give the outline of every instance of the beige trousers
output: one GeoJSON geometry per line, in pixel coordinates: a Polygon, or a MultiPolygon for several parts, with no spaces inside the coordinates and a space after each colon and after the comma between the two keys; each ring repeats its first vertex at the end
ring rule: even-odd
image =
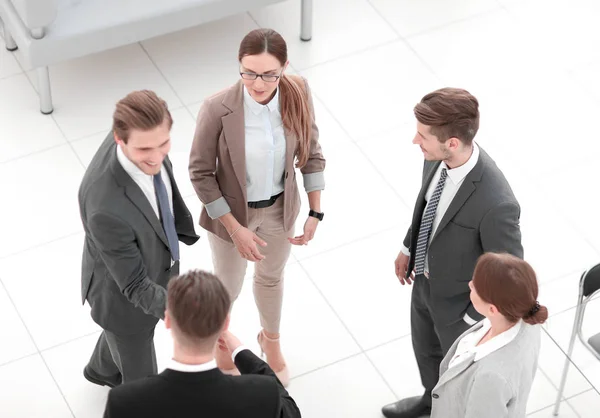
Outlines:
{"type": "MultiPolygon", "coordinates": [[[[283,195],[271,207],[258,209],[248,208],[248,228],[267,243],[266,247],[257,245],[259,252],[265,256],[262,261],[255,263],[253,286],[255,302],[259,311],[261,324],[264,330],[270,333],[279,333],[282,306],[284,269],[291,252],[291,244],[287,238],[293,236],[294,230],[284,231],[283,223],[283,195]]],[[[241,256],[233,243],[229,243],[216,235],[208,231],[208,238],[212,253],[214,273],[224,284],[228,291],[232,301],[236,300],[242,288],[248,261],[241,256]]]]}

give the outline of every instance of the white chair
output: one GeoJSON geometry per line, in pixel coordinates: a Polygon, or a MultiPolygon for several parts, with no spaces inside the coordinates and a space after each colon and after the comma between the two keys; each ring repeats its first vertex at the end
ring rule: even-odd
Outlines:
{"type": "MultiPolygon", "coordinates": [[[[26,67],[36,69],[41,113],[48,114],[53,112],[48,66],[55,63],[141,41],[154,37],[192,27],[228,16],[280,2],[285,0],[0,0],[0,17],[3,21],[5,44],[9,51],[19,50],[26,67]]],[[[301,39],[308,42],[312,36],[312,0],[298,0],[301,4],[301,39]]]]}
{"type": "Polygon", "coordinates": [[[583,335],[582,328],[585,311],[587,304],[595,295],[600,293],[600,264],[597,264],[582,274],[579,285],[579,292],[576,309],[574,322],[567,355],[565,362],[553,413],[556,417],[558,415],[564,389],[574,347],[576,337],[578,337],[582,344],[587,349],[600,361],[600,332],[586,339],[583,335]]]}

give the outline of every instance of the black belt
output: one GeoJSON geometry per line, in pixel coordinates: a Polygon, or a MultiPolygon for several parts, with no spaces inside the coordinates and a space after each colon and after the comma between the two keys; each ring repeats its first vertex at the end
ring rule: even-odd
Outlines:
{"type": "Polygon", "coordinates": [[[272,206],[276,201],[283,193],[283,192],[280,193],[271,197],[270,199],[252,202],[248,202],[248,207],[256,209],[265,208],[272,206]]]}

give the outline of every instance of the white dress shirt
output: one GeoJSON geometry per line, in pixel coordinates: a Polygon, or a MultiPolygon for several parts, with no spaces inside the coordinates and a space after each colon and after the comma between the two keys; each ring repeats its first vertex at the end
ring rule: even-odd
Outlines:
{"type": "Polygon", "coordinates": [[[277,90],[273,98],[264,106],[253,99],[244,86],[245,150],[246,162],[247,198],[249,202],[266,200],[284,191],[284,182],[286,147],[286,141],[279,103],[279,90],[277,90]]]}
{"type": "MultiPolygon", "coordinates": [[[[210,370],[217,368],[216,362],[214,359],[206,363],[193,365],[181,363],[173,359],[171,359],[167,367],[169,369],[182,372],[202,372],[210,370]]],[[[232,352],[232,359],[235,363],[235,359],[237,354],[244,350],[249,349],[242,345],[232,352]]]]}
{"type": "Polygon", "coordinates": [[[491,324],[489,320],[485,318],[480,329],[467,335],[458,343],[456,351],[449,364],[449,368],[453,367],[459,364],[474,355],[474,362],[478,361],[488,355],[510,343],[518,334],[522,325],[522,321],[520,320],[508,330],[492,338],[481,345],[477,345],[491,328],[491,324]]]}
{"type": "MultiPolygon", "coordinates": [[[[160,219],[160,216],[157,199],[152,175],[145,174],[143,171],[127,158],[123,152],[120,145],[117,145],[117,159],[123,168],[140,188],[148,200],[158,219],[160,219]]],[[[173,208],[173,204],[172,187],[168,173],[163,163],[161,166],[161,177],[166,187],[168,196],[169,204],[171,212],[174,217],[173,208]]]]}

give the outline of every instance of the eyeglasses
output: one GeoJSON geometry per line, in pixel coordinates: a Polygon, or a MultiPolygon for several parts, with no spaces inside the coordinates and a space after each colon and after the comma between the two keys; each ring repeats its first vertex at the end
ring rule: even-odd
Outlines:
{"type": "Polygon", "coordinates": [[[240,72],[240,75],[243,79],[248,80],[256,80],[259,76],[263,81],[268,82],[276,82],[281,76],[283,72],[283,68],[280,74],[279,75],[265,74],[259,74],[248,72],[240,72]]]}

